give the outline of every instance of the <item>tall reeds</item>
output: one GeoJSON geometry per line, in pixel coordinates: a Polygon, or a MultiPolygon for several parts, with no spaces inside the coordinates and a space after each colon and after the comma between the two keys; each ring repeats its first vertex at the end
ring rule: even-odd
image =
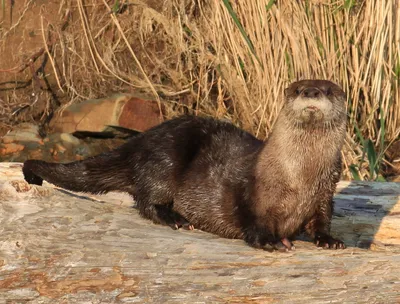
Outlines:
{"type": "Polygon", "coordinates": [[[77,0],[62,2],[61,7],[75,11],[74,20],[67,29],[59,33],[60,41],[53,55],[58,63],[57,73],[63,88],[74,102],[87,98],[103,96],[113,91],[130,90],[145,91],[168,106],[170,116],[186,111],[227,118],[261,138],[265,138],[271,129],[282,105],[282,94],[284,87],[294,80],[309,78],[325,78],[339,83],[348,93],[348,112],[349,120],[348,135],[343,154],[346,177],[376,180],[386,147],[400,135],[400,5],[398,0],[345,0],[341,1],[315,0],[304,1],[268,0],[170,0],[160,1],[142,0],[120,1],[120,10],[112,10],[113,3],[105,0],[77,0]]]}

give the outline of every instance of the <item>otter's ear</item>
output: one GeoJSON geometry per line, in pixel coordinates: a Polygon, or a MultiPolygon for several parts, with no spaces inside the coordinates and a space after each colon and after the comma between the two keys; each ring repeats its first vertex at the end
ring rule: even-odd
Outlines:
{"type": "Polygon", "coordinates": [[[290,91],[290,89],[289,88],[285,88],[284,91],[284,96],[287,97],[289,95],[290,91]]]}

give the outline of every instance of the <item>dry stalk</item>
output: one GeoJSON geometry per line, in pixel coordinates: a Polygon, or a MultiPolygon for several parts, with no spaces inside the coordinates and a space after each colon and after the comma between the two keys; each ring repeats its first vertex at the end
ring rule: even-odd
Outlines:
{"type": "Polygon", "coordinates": [[[286,85],[294,80],[308,78],[327,78],[340,84],[349,95],[347,107],[349,117],[348,137],[343,156],[346,176],[350,177],[349,165],[360,164],[360,178],[367,179],[369,175],[368,162],[360,163],[364,148],[359,137],[372,140],[378,153],[383,153],[388,144],[399,137],[400,122],[400,6],[397,0],[322,1],[294,1],[278,0],[270,7],[270,0],[247,1],[243,0],[229,1],[240,25],[233,18],[224,1],[176,0],[155,1],[139,0],[124,1],[126,7],[118,12],[110,13],[111,9],[106,0],[78,0],[71,3],[64,1],[60,5],[76,11],[79,23],[70,24],[61,41],[62,73],[63,81],[61,85],[72,100],[79,101],[86,98],[102,97],[112,92],[124,90],[139,90],[152,94],[157,101],[161,102],[159,96],[167,97],[163,102],[171,116],[181,113],[182,107],[195,113],[227,118],[261,138],[265,138],[273,126],[282,105],[282,92],[286,85]]]}

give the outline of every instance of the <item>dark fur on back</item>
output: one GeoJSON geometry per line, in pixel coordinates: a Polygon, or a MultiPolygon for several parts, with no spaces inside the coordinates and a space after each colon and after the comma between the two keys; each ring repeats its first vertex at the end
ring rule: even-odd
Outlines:
{"type": "Polygon", "coordinates": [[[341,171],[340,153],[345,131],[344,93],[330,81],[313,81],[293,83],[287,90],[286,101],[269,140],[265,143],[229,123],[207,118],[184,116],[168,121],[133,138],[126,144],[110,152],[81,161],[65,164],[55,164],[31,159],[24,163],[23,172],[27,181],[36,184],[41,184],[43,179],[66,189],[95,193],[102,193],[110,191],[126,191],[134,197],[141,215],[155,222],[172,226],[178,223],[188,222],[197,228],[230,238],[244,238],[251,246],[262,247],[295,236],[302,228],[323,245],[329,247],[343,247],[341,242],[330,237],[330,222],[332,214],[332,196],[341,171]],[[290,103],[302,102],[307,104],[309,96],[295,100],[306,89],[295,86],[316,87],[321,93],[320,100],[327,103],[329,107],[314,110],[314,104],[296,114],[290,112],[299,110],[290,103]],[[326,120],[332,111],[333,119],[326,120]]]}

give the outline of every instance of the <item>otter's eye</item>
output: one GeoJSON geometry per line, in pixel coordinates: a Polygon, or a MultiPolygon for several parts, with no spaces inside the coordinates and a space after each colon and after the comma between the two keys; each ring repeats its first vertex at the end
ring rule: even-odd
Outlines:
{"type": "Polygon", "coordinates": [[[301,91],[300,90],[298,87],[295,91],[295,94],[298,95],[299,95],[301,91]]]}
{"type": "Polygon", "coordinates": [[[332,95],[332,90],[330,87],[326,89],[326,96],[328,96],[332,95]]]}

